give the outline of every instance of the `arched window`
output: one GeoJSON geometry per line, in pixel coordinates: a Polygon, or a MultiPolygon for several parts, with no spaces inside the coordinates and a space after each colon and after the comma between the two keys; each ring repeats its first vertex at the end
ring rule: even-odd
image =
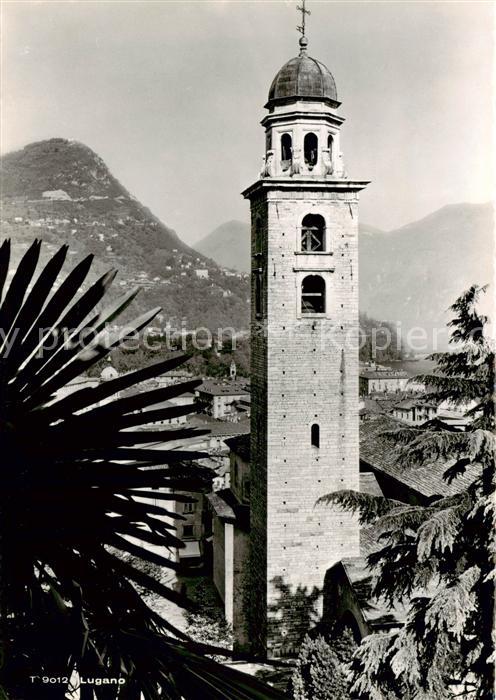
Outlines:
{"type": "Polygon", "coordinates": [[[286,170],[291,167],[292,159],[292,136],[288,133],[284,133],[281,137],[281,164],[282,170],[286,170]]]}
{"type": "Polygon", "coordinates": [[[313,447],[320,448],[320,428],[318,424],[312,424],[311,429],[311,444],[313,447]]]}
{"type": "Polygon", "coordinates": [[[304,138],[304,159],[306,164],[309,168],[313,168],[316,164],[318,159],[318,140],[317,136],[313,133],[307,133],[304,138]]]}
{"type": "Polygon", "coordinates": [[[301,238],[301,250],[304,252],[321,252],[325,250],[325,219],[320,215],[308,214],[302,219],[301,238]]]}
{"type": "Polygon", "coordinates": [[[325,281],[320,275],[308,275],[302,280],[301,297],[301,310],[303,314],[308,314],[325,313],[325,281]]]}
{"type": "Polygon", "coordinates": [[[331,134],[328,135],[328,140],[327,147],[329,151],[329,157],[332,164],[333,152],[333,135],[331,134]]]}

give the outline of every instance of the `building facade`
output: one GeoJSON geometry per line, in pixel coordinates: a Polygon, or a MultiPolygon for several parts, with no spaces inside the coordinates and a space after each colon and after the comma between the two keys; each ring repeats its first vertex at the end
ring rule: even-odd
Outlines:
{"type": "Polygon", "coordinates": [[[366,396],[373,393],[397,393],[403,391],[407,388],[408,380],[408,376],[406,372],[400,371],[385,367],[378,368],[368,368],[360,370],[359,379],[359,390],[360,396],[366,396]]]}
{"type": "Polygon", "coordinates": [[[343,557],[359,554],[359,527],[352,515],[334,507],[314,507],[318,498],[334,490],[359,488],[358,419],[358,195],[367,183],[346,177],[340,147],[340,132],[343,118],[336,113],[339,103],[331,71],[307,54],[307,38],[300,38],[300,54],[284,65],[273,81],[266,106],[268,113],[264,120],[266,151],[261,178],[243,193],[251,205],[252,239],[251,393],[250,574],[247,617],[251,650],[272,657],[291,653],[291,640],[302,637],[290,606],[280,599],[282,589],[290,596],[322,590],[326,570],[343,557]]]}
{"type": "Polygon", "coordinates": [[[236,406],[237,402],[249,400],[250,394],[249,388],[246,381],[230,380],[232,381],[219,381],[208,379],[203,382],[196,390],[199,404],[207,414],[218,420],[224,420],[236,414],[236,406]]]}

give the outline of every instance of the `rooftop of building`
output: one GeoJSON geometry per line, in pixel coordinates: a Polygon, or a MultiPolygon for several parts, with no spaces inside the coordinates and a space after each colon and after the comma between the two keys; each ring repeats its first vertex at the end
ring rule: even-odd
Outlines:
{"type": "Polygon", "coordinates": [[[409,375],[405,371],[399,370],[395,370],[391,368],[380,368],[378,369],[360,368],[359,375],[361,378],[370,379],[408,379],[409,375]]]}
{"type": "Polygon", "coordinates": [[[248,505],[240,504],[236,498],[233,492],[230,488],[227,488],[207,494],[206,498],[210,503],[217,517],[228,522],[235,523],[238,528],[249,532],[250,513],[250,509],[248,505]]]}
{"type": "Polygon", "coordinates": [[[271,85],[266,106],[270,108],[278,104],[283,104],[294,101],[304,100],[319,101],[327,103],[332,107],[339,106],[335,81],[329,69],[322,63],[307,55],[307,48],[308,40],[303,36],[300,40],[300,54],[283,65],[276,75],[271,85]]]}
{"type": "Polygon", "coordinates": [[[211,379],[207,379],[198,387],[197,391],[214,396],[229,396],[231,395],[236,396],[250,393],[249,383],[246,379],[242,380],[230,380],[222,381],[211,379]]]}
{"type": "Polygon", "coordinates": [[[409,397],[401,400],[394,404],[393,408],[406,409],[411,409],[417,407],[432,408],[436,409],[438,405],[434,402],[421,397],[409,397]]]}
{"type": "Polygon", "coordinates": [[[237,422],[225,421],[220,421],[208,416],[201,414],[197,414],[191,416],[188,420],[188,427],[208,430],[209,434],[204,437],[223,437],[227,438],[248,433],[250,429],[250,418],[243,418],[237,422]]]}
{"type": "Polygon", "coordinates": [[[405,425],[400,421],[384,415],[378,415],[360,423],[360,459],[363,464],[396,480],[416,492],[428,498],[453,495],[468,487],[481,470],[477,465],[468,468],[466,472],[450,483],[443,478],[445,472],[453,463],[442,460],[434,461],[422,467],[406,468],[399,465],[397,461],[397,451],[384,433],[400,429],[405,429],[405,425]]]}

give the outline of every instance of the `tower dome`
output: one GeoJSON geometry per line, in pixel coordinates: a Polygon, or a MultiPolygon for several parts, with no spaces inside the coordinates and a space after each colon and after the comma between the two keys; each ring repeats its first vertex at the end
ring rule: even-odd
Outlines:
{"type": "Polygon", "coordinates": [[[272,83],[269,91],[267,108],[297,100],[316,100],[326,102],[332,107],[339,106],[334,78],[328,68],[320,62],[306,54],[306,38],[302,37],[300,41],[301,50],[300,55],[290,60],[279,70],[272,83]]]}

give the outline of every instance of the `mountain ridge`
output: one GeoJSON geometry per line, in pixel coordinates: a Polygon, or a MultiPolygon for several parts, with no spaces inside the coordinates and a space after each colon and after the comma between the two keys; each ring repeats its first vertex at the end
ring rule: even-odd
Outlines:
{"type": "Polygon", "coordinates": [[[60,138],[37,142],[3,156],[1,178],[2,236],[12,238],[15,262],[35,237],[44,239],[42,262],[46,260],[64,242],[70,244],[69,259],[76,260],[90,253],[94,254],[93,278],[109,267],[117,267],[120,273],[116,288],[123,292],[136,284],[144,289],[135,302],[136,310],[142,311],[159,305],[164,309],[160,323],[178,329],[186,328],[231,326],[236,329],[247,328],[249,313],[249,280],[239,273],[231,274],[183,242],[175,232],[164,224],[144,206],[112,175],[102,159],[86,145],[60,138]]]}
{"type": "MultiPolygon", "coordinates": [[[[433,347],[432,340],[436,329],[445,334],[443,348],[447,341],[446,326],[449,316],[446,311],[458,296],[473,283],[484,284],[492,279],[493,242],[491,237],[493,229],[493,209],[490,203],[451,203],[415,221],[387,232],[365,223],[359,226],[360,311],[380,321],[396,323],[400,321],[405,333],[411,333],[411,329],[417,326],[423,327],[429,339],[427,350],[433,347]]],[[[202,251],[208,249],[212,259],[219,259],[216,250],[223,251],[227,240],[219,234],[236,226],[239,241],[244,236],[244,245],[230,251],[233,266],[239,269],[248,269],[250,227],[248,223],[237,221],[221,225],[203,239],[202,251]]]]}
{"type": "MultiPolygon", "coordinates": [[[[64,241],[70,245],[69,259],[76,260],[89,253],[95,254],[94,277],[110,267],[119,268],[118,291],[126,291],[134,284],[145,289],[135,303],[139,312],[158,305],[164,308],[160,322],[176,329],[231,327],[239,331],[249,327],[250,267],[250,228],[248,223],[232,220],[220,225],[193,247],[184,243],[175,231],[164,224],[134,197],[110,172],[102,159],[88,147],[75,141],[56,138],[31,144],[3,156],[1,178],[2,234],[14,241],[14,260],[20,256],[34,238],[44,238],[43,254],[45,261],[64,241]]],[[[359,231],[360,311],[380,321],[401,322],[405,332],[419,325],[430,335],[437,328],[444,328],[448,318],[446,310],[462,291],[474,283],[484,284],[492,278],[493,243],[492,238],[494,212],[491,204],[452,203],[390,232],[362,223],[359,231]]]]}
{"type": "Polygon", "coordinates": [[[242,272],[249,272],[250,268],[250,239],[249,235],[250,229],[249,224],[238,220],[231,220],[218,226],[209,234],[193,245],[196,250],[209,258],[226,267],[237,269],[242,272]]]}

